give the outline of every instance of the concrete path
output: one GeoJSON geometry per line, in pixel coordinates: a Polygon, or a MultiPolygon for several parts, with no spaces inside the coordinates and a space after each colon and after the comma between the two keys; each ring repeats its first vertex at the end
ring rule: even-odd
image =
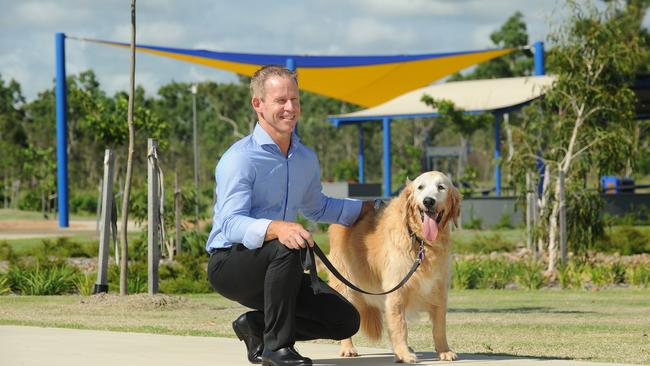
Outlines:
{"type": "MultiPolygon", "coordinates": [[[[245,358],[245,349],[243,343],[235,339],[204,337],[174,336],[70,329],[11,326],[0,326],[0,365],[5,366],[146,366],[214,366],[218,365],[237,366],[250,365],[245,358]]],[[[338,357],[338,345],[307,343],[300,343],[295,346],[302,354],[313,359],[316,365],[378,366],[385,365],[394,365],[392,353],[386,349],[359,348],[362,357],[342,359],[338,357]]],[[[452,364],[478,366],[483,365],[560,366],[601,366],[614,364],[545,359],[523,358],[512,356],[491,356],[467,354],[460,354],[460,360],[452,364]]],[[[451,363],[436,361],[434,353],[418,353],[419,365],[440,365],[451,363]]]]}

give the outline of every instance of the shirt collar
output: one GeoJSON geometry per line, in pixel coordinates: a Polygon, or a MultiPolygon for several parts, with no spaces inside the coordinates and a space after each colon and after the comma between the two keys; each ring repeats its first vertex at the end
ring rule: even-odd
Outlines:
{"type": "MultiPolygon", "coordinates": [[[[258,122],[255,127],[253,133],[253,137],[257,143],[261,146],[266,145],[277,145],[273,140],[269,134],[264,130],[258,122]]],[[[296,144],[300,142],[300,138],[299,137],[294,130],[291,137],[291,149],[296,144]]]]}

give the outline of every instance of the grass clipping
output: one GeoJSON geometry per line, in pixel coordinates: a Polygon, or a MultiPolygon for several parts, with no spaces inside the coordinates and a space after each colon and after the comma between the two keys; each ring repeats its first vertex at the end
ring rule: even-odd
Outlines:
{"type": "Polygon", "coordinates": [[[132,310],[153,310],[174,309],[186,306],[188,301],[186,297],[160,294],[153,295],[145,294],[137,294],[125,296],[115,294],[101,293],[88,297],[84,297],[80,302],[81,305],[90,306],[118,308],[132,310]]]}

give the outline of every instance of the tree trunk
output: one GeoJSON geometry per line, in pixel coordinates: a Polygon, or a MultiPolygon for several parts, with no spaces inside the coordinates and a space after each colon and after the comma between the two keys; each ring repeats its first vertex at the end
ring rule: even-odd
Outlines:
{"type": "Polygon", "coordinates": [[[135,133],[133,121],[133,113],[135,93],[134,81],[135,75],[135,46],[136,30],[135,26],[136,6],[136,0],[132,0],[131,5],[131,56],[130,79],[130,90],[128,104],[128,116],[129,142],[127,160],[127,167],[124,188],[122,207],[122,217],[121,246],[120,295],[128,295],[128,285],[127,281],[128,267],[128,249],[127,232],[129,203],[129,199],[131,186],[135,133]]]}
{"type": "Polygon", "coordinates": [[[553,196],[554,198],[552,211],[549,220],[549,234],[548,265],[546,272],[546,276],[552,276],[556,273],[558,256],[559,255],[558,248],[558,217],[560,205],[559,198],[560,184],[559,179],[557,179],[553,196]]]}
{"type": "MultiPolygon", "coordinates": [[[[542,185],[542,196],[539,200],[538,204],[539,210],[539,219],[538,223],[542,228],[547,225],[543,224],[546,219],[550,194],[550,169],[548,165],[545,166],[544,179],[542,185]]],[[[542,235],[542,230],[538,230],[537,237],[538,245],[537,252],[539,256],[543,255],[546,242],[546,236],[542,235]]]]}

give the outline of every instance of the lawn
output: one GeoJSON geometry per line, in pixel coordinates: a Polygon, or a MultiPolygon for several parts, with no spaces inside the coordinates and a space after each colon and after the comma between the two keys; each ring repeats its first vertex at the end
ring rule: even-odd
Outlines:
{"type": "MultiPolygon", "coordinates": [[[[487,354],[572,359],[623,363],[650,364],[650,289],[610,289],[603,291],[565,291],[551,290],[529,291],[480,290],[452,291],[449,301],[448,328],[449,344],[458,353],[487,354]]],[[[114,295],[89,297],[73,296],[32,297],[28,296],[0,296],[0,324],[25,325],[139,332],[165,334],[234,337],[229,323],[246,309],[215,294],[205,295],[187,295],[182,297],[135,295],[124,297],[114,295]]],[[[427,319],[417,315],[409,320],[409,342],[417,351],[432,351],[431,326],[427,319]]],[[[379,344],[369,343],[363,336],[355,336],[355,344],[389,348],[386,338],[379,344]]]]}

